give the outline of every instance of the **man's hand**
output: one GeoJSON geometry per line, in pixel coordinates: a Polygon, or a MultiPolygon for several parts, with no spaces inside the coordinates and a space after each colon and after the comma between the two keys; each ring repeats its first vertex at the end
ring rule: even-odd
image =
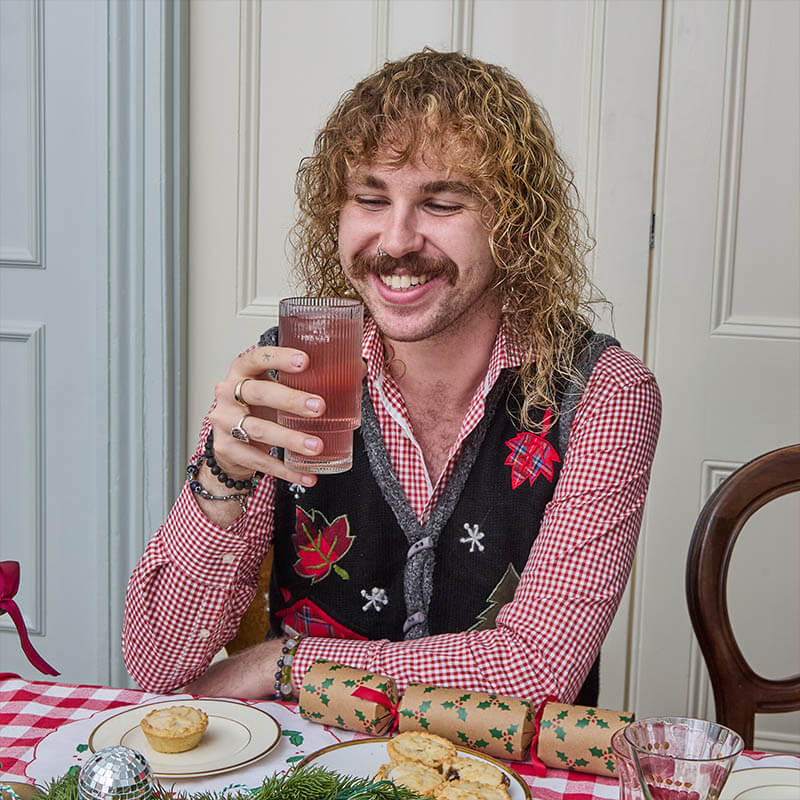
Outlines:
{"type": "Polygon", "coordinates": [[[227,697],[260,700],[270,698],[274,695],[275,673],[283,645],[283,639],[278,638],[265,641],[243,652],[212,664],[204,674],[185,687],[185,691],[194,695],[212,697],[227,697]]]}
{"type": "MultiPolygon", "coordinates": [[[[271,447],[277,446],[308,455],[318,454],[322,449],[322,439],[278,425],[276,419],[278,410],[313,419],[324,413],[325,405],[321,397],[287,387],[272,378],[268,370],[283,372],[301,372],[308,367],[308,355],[296,349],[265,346],[254,348],[234,359],[226,378],[215,386],[215,404],[210,416],[214,438],[214,456],[219,467],[232,479],[248,479],[257,471],[284,479],[288,482],[311,486],[316,483],[317,476],[297,472],[286,467],[284,463],[270,454],[271,447]],[[248,443],[234,438],[231,429],[246,417],[243,426],[249,438],[248,443]],[[233,397],[238,386],[242,403],[233,397]]],[[[226,528],[243,512],[238,503],[208,500],[195,495],[199,507],[209,520],[220,527],[226,528]]],[[[204,461],[196,478],[210,494],[227,493],[204,461]]]]}
{"type": "Polygon", "coordinates": [[[296,483],[310,484],[304,477],[310,477],[312,484],[317,476],[307,476],[289,469],[280,461],[269,455],[270,448],[275,445],[308,455],[316,455],[322,450],[322,442],[319,438],[278,425],[276,421],[277,410],[312,419],[319,417],[326,410],[322,397],[286,387],[269,376],[268,370],[296,373],[306,369],[309,362],[306,353],[295,349],[275,347],[256,347],[236,358],[232,363],[227,378],[215,386],[215,407],[210,413],[214,437],[214,449],[217,462],[226,473],[235,478],[249,477],[256,470],[296,483]],[[249,416],[244,426],[250,440],[247,444],[231,436],[231,430],[245,414],[249,416]],[[244,378],[246,382],[240,386],[240,395],[245,407],[235,400],[234,395],[237,386],[244,378]]]}

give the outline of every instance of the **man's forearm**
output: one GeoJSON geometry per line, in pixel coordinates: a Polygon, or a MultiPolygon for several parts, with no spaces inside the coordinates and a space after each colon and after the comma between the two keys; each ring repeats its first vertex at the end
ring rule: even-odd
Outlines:
{"type": "Polygon", "coordinates": [[[239,514],[228,529],[215,524],[202,513],[188,485],[184,486],[166,522],[149,543],[129,582],[127,594],[123,646],[128,670],[141,687],[153,691],[169,690],[195,679],[204,671],[217,651],[235,635],[240,619],[252,600],[264,555],[271,544],[273,482],[264,479],[251,499],[246,514],[239,514]]]}

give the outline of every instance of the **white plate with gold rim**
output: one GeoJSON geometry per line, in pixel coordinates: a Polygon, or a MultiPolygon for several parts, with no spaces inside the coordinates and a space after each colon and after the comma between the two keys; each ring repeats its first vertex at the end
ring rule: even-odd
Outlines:
{"type": "Polygon", "coordinates": [[[800,769],[794,769],[787,767],[756,767],[732,772],[727,781],[718,800],[800,800],[800,769]]]}
{"type": "Polygon", "coordinates": [[[142,753],[150,765],[154,775],[160,778],[185,778],[215,775],[241,768],[261,758],[271,751],[280,740],[280,726],[274,718],[263,710],[235,700],[209,699],[193,699],[188,701],[173,700],[135,706],[124,710],[100,723],[89,736],[89,748],[93,753],[113,745],[124,745],[142,753]],[[158,708],[166,708],[176,705],[187,705],[203,710],[208,716],[208,727],[197,748],[181,753],[169,754],[156,752],[149,744],[139,724],[145,715],[158,708]]]}
{"type": "MultiPolygon", "coordinates": [[[[321,766],[347,776],[372,778],[381,766],[390,761],[386,748],[387,737],[347,741],[326,747],[308,756],[297,767],[310,765],[321,766]]],[[[513,800],[531,800],[531,795],[528,787],[520,776],[500,761],[473,750],[456,746],[459,755],[474,758],[488,763],[500,770],[509,780],[508,792],[513,800]]]]}

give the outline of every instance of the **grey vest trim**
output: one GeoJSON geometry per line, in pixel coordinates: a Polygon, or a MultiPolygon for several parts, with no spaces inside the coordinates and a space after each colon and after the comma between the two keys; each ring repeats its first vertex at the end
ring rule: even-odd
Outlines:
{"type": "Polygon", "coordinates": [[[363,389],[361,432],[372,471],[383,496],[410,544],[404,574],[404,593],[408,617],[404,625],[405,639],[415,639],[430,635],[427,614],[433,591],[433,578],[435,563],[435,546],[455,507],[477,456],[499,401],[513,377],[509,372],[502,372],[486,399],[484,415],[466,440],[452,474],[424,527],[420,525],[397,478],[390,461],[366,384],[363,389]]]}
{"type": "Polygon", "coordinates": [[[579,377],[572,379],[564,392],[560,406],[558,450],[563,458],[566,454],[572,423],[584,389],[589,376],[602,352],[609,346],[620,346],[620,342],[610,335],[594,333],[576,360],[576,370],[579,377]]]}

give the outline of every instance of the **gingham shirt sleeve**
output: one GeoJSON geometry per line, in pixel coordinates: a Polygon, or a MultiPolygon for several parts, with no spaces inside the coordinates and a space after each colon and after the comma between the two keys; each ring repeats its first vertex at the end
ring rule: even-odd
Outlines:
{"type": "Polygon", "coordinates": [[[615,346],[604,351],[590,377],[575,416],[561,474],[512,602],[499,611],[495,629],[433,636],[406,642],[303,639],[292,668],[298,686],[306,669],[319,657],[394,677],[402,691],[411,681],[526,697],[538,704],[551,694],[565,702],[573,701],[598,652],[618,606],[631,568],[660,424],[661,399],[654,377],[637,358],[615,346]]]}
{"type": "MultiPolygon", "coordinates": [[[[186,482],[167,519],[148,544],[128,583],[122,641],[125,663],[130,674],[143,689],[159,692],[168,691],[185,684],[203,673],[214,656],[236,633],[240,619],[253,599],[264,554],[271,545],[274,520],[273,507],[275,482],[265,477],[249,501],[247,510],[226,530],[213,525],[200,510],[186,482]]],[[[206,418],[196,453],[201,453],[210,426],[206,418]]]]}

